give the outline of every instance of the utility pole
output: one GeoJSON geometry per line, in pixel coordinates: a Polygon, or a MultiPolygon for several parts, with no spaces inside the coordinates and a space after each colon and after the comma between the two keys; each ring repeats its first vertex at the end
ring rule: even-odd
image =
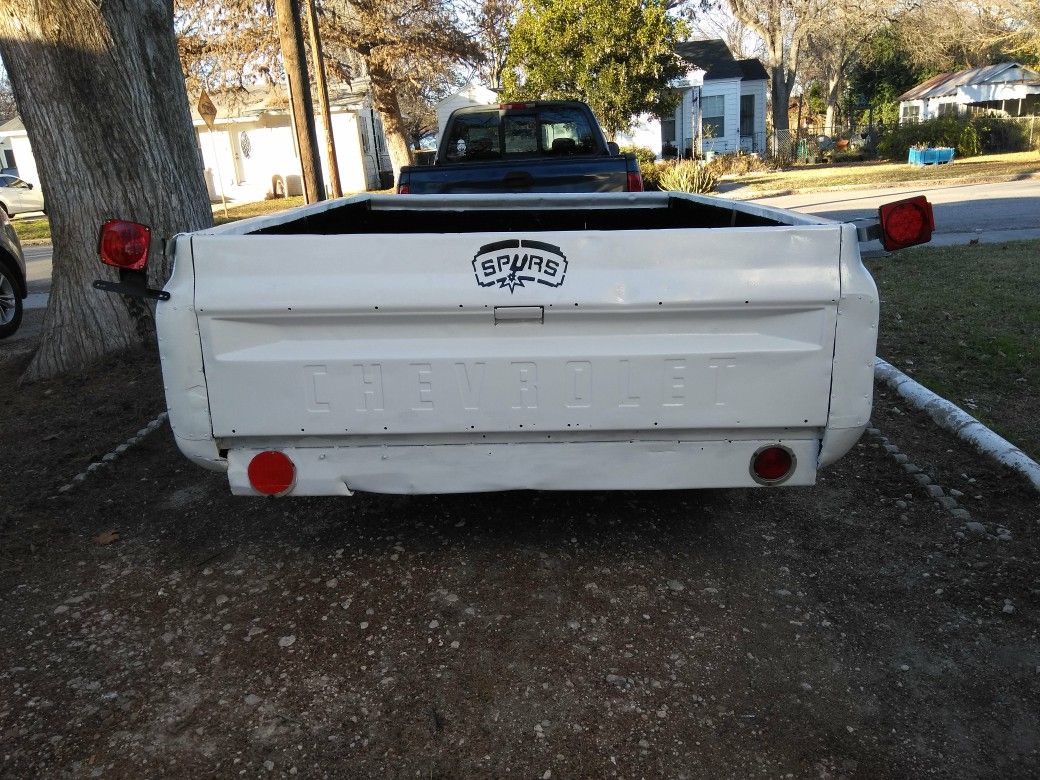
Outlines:
{"type": "Polygon", "coordinates": [[[325,199],[312,102],[306,64],[299,0],[274,0],[278,32],[286,73],[288,78],[294,128],[299,150],[306,199],[309,204],[325,199]]]}
{"type": "Polygon", "coordinates": [[[316,10],[316,0],[306,0],[307,5],[309,36],[313,61],[315,81],[320,112],[325,132],[326,149],[331,197],[336,198],[343,196],[339,175],[338,162],[332,125],[325,66],[316,10]]]}

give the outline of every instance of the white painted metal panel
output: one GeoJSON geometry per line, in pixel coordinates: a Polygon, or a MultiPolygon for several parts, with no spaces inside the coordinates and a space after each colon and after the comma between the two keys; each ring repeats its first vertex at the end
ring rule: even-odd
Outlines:
{"type": "Polygon", "coordinates": [[[780,428],[821,429],[827,421],[839,278],[840,226],[827,225],[699,230],[439,234],[435,235],[245,236],[212,234],[193,238],[197,309],[214,435],[221,438],[430,434],[449,432],[780,428]],[[483,249],[507,237],[558,247],[556,272],[549,273],[549,253],[541,251],[542,267],[493,267],[490,276],[476,260],[488,259],[483,249]],[[544,306],[544,322],[495,322],[494,308],[505,306],[544,306]]]}
{"type": "MultiPolygon", "coordinates": [[[[753,454],[762,446],[775,444],[777,440],[728,442],[724,440],[644,440],[628,442],[459,444],[455,445],[320,447],[287,447],[282,450],[295,464],[297,478],[290,495],[350,495],[354,490],[399,494],[481,492],[519,489],[559,490],[658,489],[740,487],[758,487],[748,469],[753,454]]],[[[819,442],[815,439],[783,440],[797,462],[785,485],[796,486],[814,485],[819,442]]],[[[228,475],[233,494],[256,495],[247,478],[248,461],[261,450],[248,448],[230,451],[228,475]]]]}

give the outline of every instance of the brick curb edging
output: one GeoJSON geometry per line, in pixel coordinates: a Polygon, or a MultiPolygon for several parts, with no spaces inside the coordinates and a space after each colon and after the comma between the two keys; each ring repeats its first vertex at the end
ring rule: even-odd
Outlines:
{"type": "Polygon", "coordinates": [[[939,396],[882,359],[875,357],[874,378],[885,384],[897,393],[911,406],[926,413],[940,427],[975,447],[979,452],[1022,475],[1036,490],[1040,491],[1040,464],[1033,460],[1018,448],[948,400],[939,396]]]}
{"type": "Polygon", "coordinates": [[[162,412],[133,435],[110,452],[104,455],[98,460],[89,464],[84,471],[74,476],[70,481],[59,488],[58,493],[62,494],[72,490],[75,486],[84,482],[90,475],[112,463],[163,425],[168,417],[168,412],[162,412]]]}
{"type": "MultiPolygon", "coordinates": [[[[909,457],[904,453],[875,427],[871,425],[866,428],[867,435],[876,439],[886,453],[900,466],[902,470],[922,488],[935,503],[957,520],[962,521],[964,530],[976,536],[990,536],[987,527],[982,523],[975,521],[969,511],[957,501],[964,494],[953,489],[945,490],[928,475],[922,468],[910,461],[909,457]]],[[[992,535],[1001,541],[1011,541],[1011,533],[1007,528],[997,525],[992,535]]]]}

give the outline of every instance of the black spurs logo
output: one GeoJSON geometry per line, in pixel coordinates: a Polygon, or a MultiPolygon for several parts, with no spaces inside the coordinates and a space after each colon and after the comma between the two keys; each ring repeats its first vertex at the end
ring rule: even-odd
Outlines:
{"type": "Polygon", "coordinates": [[[508,288],[511,294],[519,287],[526,287],[528,282],[558,288],[563,284],[568,264],[567,260],[559,247],[541,241],[510,239],[481,246],[473,260],[473,267],[477,282],[482,287],[508,288]]]}

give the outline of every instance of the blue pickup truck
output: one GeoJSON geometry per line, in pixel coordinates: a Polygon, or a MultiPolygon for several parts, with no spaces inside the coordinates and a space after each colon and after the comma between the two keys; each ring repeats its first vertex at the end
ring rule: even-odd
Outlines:
{"type": "Polygon", "coordinates": [[[401,169],[397,191],[401,194],[547,193],[642,191],[643,185],[635,155],[620,153],[616,144],[606,141],[593,113],[586,104],[575,101],[536,101],[461,108],[452,113],[445,127],[434,164],[430,166],[408,166],[401,169]]]}

